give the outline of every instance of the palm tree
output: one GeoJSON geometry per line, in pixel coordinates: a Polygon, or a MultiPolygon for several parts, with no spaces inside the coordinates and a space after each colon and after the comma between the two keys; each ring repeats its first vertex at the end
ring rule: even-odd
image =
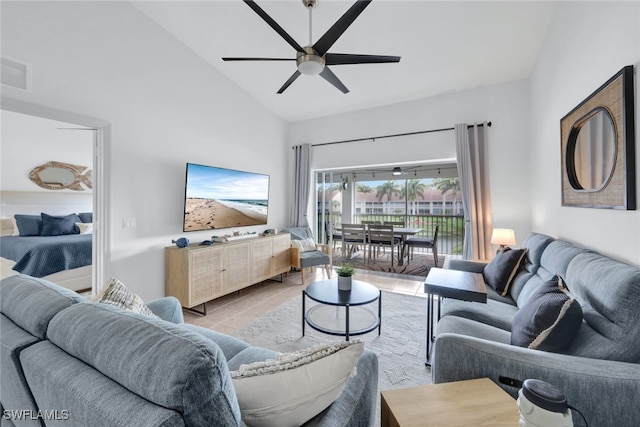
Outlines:
{"type": "Polygon", "coordinates": [[[416,214],[416,210],[415,201],[419,195],[424,201],[424,194],[423,194],[427,187],[425,183],[418,179],[411,179],[406,181],[399,194],[401,198],[405,198],[412,203],[411,213],[416,214]]]}
{"type": "MultiPolygon", "coordinates": [[[[440,190],[443,197],[443,212],[446,213],[446,193],[451,192],[454,205],[456,202],[456,198],[460,191],[460,182],[459,177],[451,177],[449,178],[438,178],[434,179],[432,183],[432,187],[440,190]]],[[[455,211],[455,205],[454,207],[454,213],[455,211]]]]}
{"type": "Polygon", "coordinates": [[[389,203],[392,196],[399,193],[399,189],[395,181],[390,180],[376,187],[376,196],[380,202],[386,195],[389,203]]]}
{"type": "Polygon", "coordinates": [[[373,192],[373,188],[365,184],[359,183],[357,183],[356,186],[356,192],[365,194],[373,192]]]}

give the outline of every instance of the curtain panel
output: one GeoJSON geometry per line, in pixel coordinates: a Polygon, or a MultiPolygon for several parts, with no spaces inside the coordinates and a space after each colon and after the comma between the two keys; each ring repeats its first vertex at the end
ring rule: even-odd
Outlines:
{"type": "Polygon", "coordinates": [[[485,121],[480,127],[477,123],[471,126],[465,123],[455,125],[455,134],[458,172],[460,179],[461,192],[465,218],[465,234],[463,248],[463,258],[487,260],[493,257],[493,249],[490,242],[492,229],[492,219],[488,151],[488,125],[485,121]]]}
{"type": "Polygon", "coordinates": [[[293,147],[294,152],[293,165],[293,189],[292,206],[290,218],[290,227],[309,227],[309,223],[307,219],[307,214],[309,199],[309,192],[311,176],[310,175],[310,164],[311,148],[310,144],[301,144],[293,147]]]}

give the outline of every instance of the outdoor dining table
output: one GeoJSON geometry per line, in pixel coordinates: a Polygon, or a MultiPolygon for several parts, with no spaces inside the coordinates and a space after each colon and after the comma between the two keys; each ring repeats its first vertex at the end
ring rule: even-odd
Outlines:
{"type": "MultiPolygon", "coordinates": [[[[422,228],[410,227],[394,227],[393,229],[394,235],[399,236],[401,240],[400,245],[400,256],[398,264],[402,266],[405,255],[404,253],[405,249],[405,242],[409,236],[412,236],[422,231],[422,228]]],[[[339,227],[335,229],[337,232],[341,232],[343,230],[339,227]]],[[[352,254],[352,258],[355,255],[360,252],[355,252],[357,253],[352,254]]]]}

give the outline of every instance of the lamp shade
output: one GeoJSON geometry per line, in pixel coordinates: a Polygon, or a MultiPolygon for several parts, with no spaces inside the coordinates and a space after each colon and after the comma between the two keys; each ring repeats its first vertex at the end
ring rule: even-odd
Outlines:
{"type": "Polygon", "coordinates": [[[514,229],[501,229],[497,228],[493,229],[491,239],[491,244],[501,245],[502,246],[515,245],[516,243],[514,229]]]}

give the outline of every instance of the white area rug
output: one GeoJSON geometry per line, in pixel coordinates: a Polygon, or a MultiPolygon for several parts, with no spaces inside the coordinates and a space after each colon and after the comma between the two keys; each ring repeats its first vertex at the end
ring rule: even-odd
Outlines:
{"type": "MultiPolygon", "coordinates": [[[[377,329],[366,334],[353,337],[364,342],[365,347],[375,352],[379,359],[379,391],[416,386],[431,383],[430,368],[425,366],[426,316],[426,298],[382,292],[382,327],[380,336],[377,329]]],[[[282,352],[286,352],[313,346],[314,344],[344,340],[344,337],[333,336],[316,331],[307,325],[305,329],[305,336],[302,338],[302,304],[300,295],[281,305],[272,311],[233,333],[233,335],[251,344],[282,352]]],[[[333,326],[344,324],[344,308],[323,306],[314,313],[316,321],[333,326]]],[[[350,322],[365,324],[371,319],[371,310],[377,313],[377,302],[366,306],[351,308],[350,322]]],[[[317,304],[307,297],[306,308],[308,309],[317,304]]],[[[379,418],[380,405],[378,392],[377,418],[379,418]]]]}

